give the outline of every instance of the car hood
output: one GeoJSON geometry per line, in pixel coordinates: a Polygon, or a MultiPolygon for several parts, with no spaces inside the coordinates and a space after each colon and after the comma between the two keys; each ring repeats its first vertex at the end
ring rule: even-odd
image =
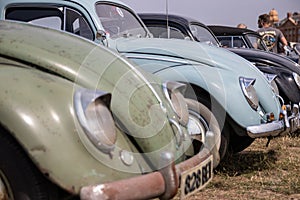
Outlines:
{"type": "Polygon", "coordinates": [[[190,41],[173,39],[144,38],[121,38],[116,41],[116,45],[115,49],[120,53],[126,54],[130,53],[141,54],[147,54],[164,56],[176,59],[184,60],[190,64],[197,63],[205,64],[206,65],[217,68],[221,68],[224,70],[235,71],[237,72],[246,70],[248,73],[254,76],[261,76],[257,74],[258,70],[249,62],[241,57],[224,49],[219,48],[208,44],[190,41]],[[248,65],[247,69],[241,69],[241,65],[248,65]]]}

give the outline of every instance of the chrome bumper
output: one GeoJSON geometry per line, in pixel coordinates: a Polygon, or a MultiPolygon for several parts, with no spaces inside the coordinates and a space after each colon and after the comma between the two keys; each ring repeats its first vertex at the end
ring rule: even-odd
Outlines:
{"type": "MultiPolygon", "coordinates": [[[[217,137],[212,134],[206,134],[206,143],[203,149],[196,155],[191,158],[176,165],[174,163],[174,158],[172,153],[163,153],[161,156],[161,162],[162,166],[166,166],[158,171],[143,175],[141,175],[127,179],[96,185],[82,187],[80,191],[80,199],[84,200],[88,200],[129,199],[153,199],[151,198],[169,199],[173,197],[177,194],[180,183],[179,181],[182,173],[183,172],[196,166],[197,166],[204,161],[211,155],[215,157],[219,158],[218,148],[215,141],[217,137]]],[[[217,165],[218,163],[213,163],[213,165],[217,165]]],[[[219,159],[214,160],[214,162],[219,159]]]]}
{"type": "Polygon", "coordinates": [[[168,153],[164,153],[162,156],[162,162],[166,162],[173,163],[158,171],[128,179],[116,181],[108,183],[101,184],[93,186],[86,186],[81,188],[80,195],[80,199],[85,200],[129,199],[153,199],[151,198],[170,199],[176,195],[179,187],[179,180],[181,172],[182,172],[195,166],[202,162],[209,157],[210,153],[206,147],[200,153],[193,157],[187,160],[176,165],[171,161],[173,158],[172,154],[168,153]]]}
{"type": "Polygon", "coordinates": [[[281,121],[274,121],[270,123],[263,124],[252,126],[247,127],[247,131],[248,135],[252,138],[264,137],[271,136],[277,136],[284,132],[285,130],[285,124],[283,120],[279,120],[281,121]]]}
{"type": "Polygon", "coordinates": [[[293,109],[287,110],[283,110],[282,113],[284,115],[284,119],[278,121],[274,121],[269,123],[252,126],[247,127],[247,132],[249,136],[253,138],[263,137],[274,136],[272,137],[285,135],[289,133],[292,133],[300,129],[300,118],[299,109],[298,105],[293,105],[293,109]]]}

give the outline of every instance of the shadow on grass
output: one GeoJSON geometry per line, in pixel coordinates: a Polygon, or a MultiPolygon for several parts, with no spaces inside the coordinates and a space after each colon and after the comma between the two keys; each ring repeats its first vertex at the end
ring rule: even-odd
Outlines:
{"type": "Polygon", "coordinates": [[[245,151],[235,154],[231,154],[227,155],[224,159],[215,170],[216,173],[225,175],[230,176],[239,176],[239,175],[251,173],[255,171],[260,171],[269,169],[273,167],[274,167],[275,163],[277,160],[277,153],[273,150],[271,150],[267,152],[255,151],[256,152],[250,151],[245,151]]]}
{"type": "Polygon", "coordinates": [[[292,138],[295,138],[300,137],[300,130],[297,131],[293,133],[289,133],[288,136],[292,138]]]}

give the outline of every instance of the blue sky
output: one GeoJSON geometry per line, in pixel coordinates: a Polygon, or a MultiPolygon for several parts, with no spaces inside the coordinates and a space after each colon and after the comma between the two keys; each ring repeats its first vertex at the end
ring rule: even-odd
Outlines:
{"type": "MultiPolygon", "coordinates": [[[[174,14],[179,14],[185,16],[191,17],[207,25],[213,24],[235,26],[239,23],[245,23],[250,29],[257,30],[257,19],[260,14],[267,13],[273,8],[277,10],[280,19],[286,18],[287,12],[296,12],[300,13],[300,0],[168,0],[168,12],[174,14]]],[[[166,12],[166,0],[120,0],[133,8],[137,12],[155,12],[157,13],[166,12]]]]}

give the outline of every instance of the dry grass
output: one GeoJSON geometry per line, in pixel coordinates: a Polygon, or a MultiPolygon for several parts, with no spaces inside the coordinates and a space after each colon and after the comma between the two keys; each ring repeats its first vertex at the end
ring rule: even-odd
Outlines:
{"type": "MultiPolygon", "coordinates": [[[[298,134],[293,136],[288,136],[276,138],[271,141],[268,147],[266,147],[267,139],[256,139],[253,144],[241,153],[230,155],[223,161],[215,171],[214,177],[211,183],[203,190],[188,198],[189,200],[196,199],[228,200],[235,199],[251,199],[268,200],[272,199],[281,200],[300,200],[300,135],[298,134]]],[[[180,199],[177,195],[174,199],[180,199]]]]}

